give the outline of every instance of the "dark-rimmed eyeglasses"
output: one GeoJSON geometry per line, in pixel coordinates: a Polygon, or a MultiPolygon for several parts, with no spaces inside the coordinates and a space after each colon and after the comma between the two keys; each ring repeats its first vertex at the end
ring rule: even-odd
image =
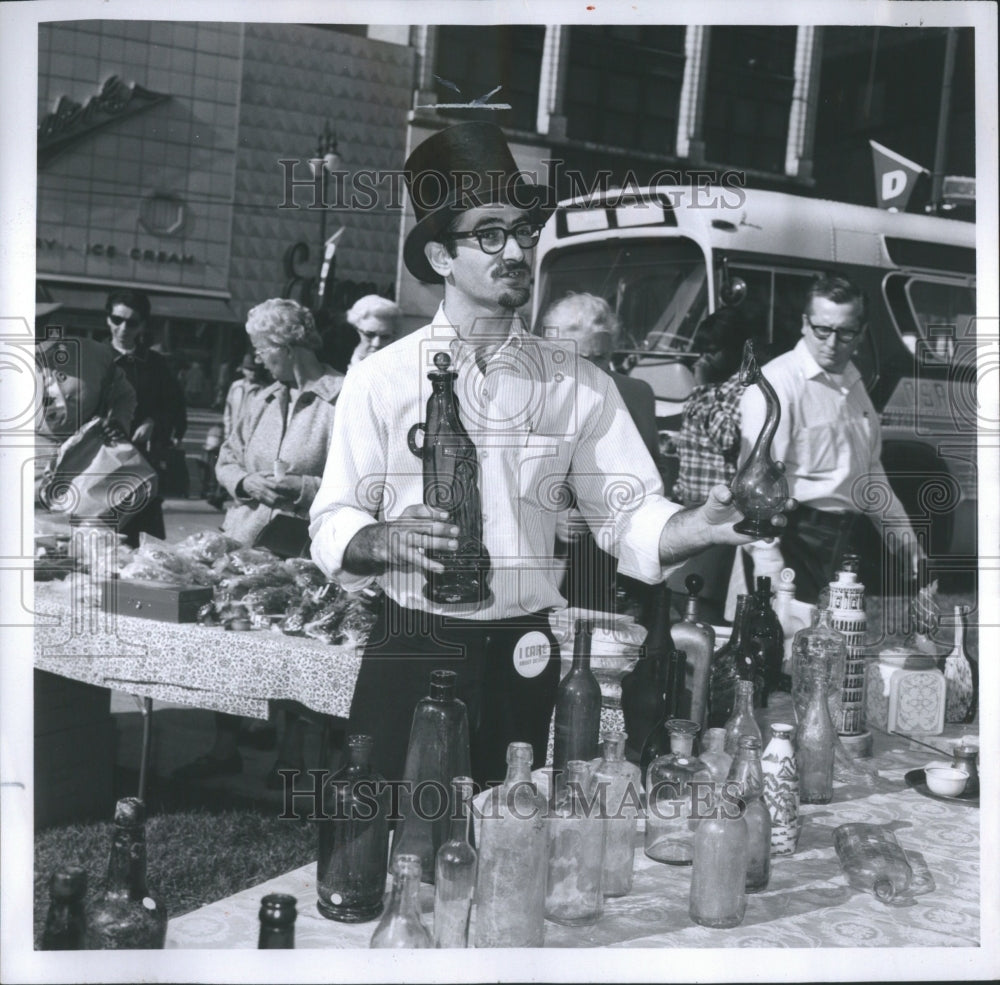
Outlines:
{"type": "Polygon", "coordinates": [[[108,319],[113,325],[118,326],[124,325],[129,328],[134,328],[139,327],[142,323],[141,317],[133,316],[126,317],[113,314],[108,314],[108,319]]]}
{"type": "Polygon", "coordinates": [[[856,340],[864,330],[864,328],[850,329],[834,328],[830,326],[815,325],[806,315],[806,320],[816,337],[820,340],[827,340],[832,333],[836,334],[837,341],[843,344],[847,344],[856,340]]]}
{"type": "Polygon", "coordinates": [[[483,252],[491,255],[499,253],[505,248],[509,236],[513,236],[518,245],[522,249],[528,249],[533,247],[537,244],[540,234],[540,227],[524,222],[509,228],[497,225],[477,229],[467,232],[450,232],[445,235],[447,239],[459,239],[476,238],[483,252]]]}

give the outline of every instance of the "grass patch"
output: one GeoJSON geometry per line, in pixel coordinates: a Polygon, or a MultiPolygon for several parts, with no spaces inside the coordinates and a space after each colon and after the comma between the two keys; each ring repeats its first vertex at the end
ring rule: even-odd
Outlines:
{"type": "MultiPolygon", "coordinates": [[[[317,832],[314,824],[304,821],[281,820],[255,810],[230,810],[214,813],[203,809],[160,814],[148,818],[146,829],[148,882],[172,918],[251,887],[317,859],[317,832]]],[[[111,822],[48,828],[35,836],[34,903],[34,945],[39,946],[48,907],[48,881],[51,873],[60,866],[79,865],[88,872],[88,899],[92,899],[104,884],[113,827],[111,822]]]]}

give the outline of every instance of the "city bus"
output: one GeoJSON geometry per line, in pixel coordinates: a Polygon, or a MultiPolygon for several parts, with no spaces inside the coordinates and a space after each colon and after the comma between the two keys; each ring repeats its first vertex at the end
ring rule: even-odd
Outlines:
{"type": "Polygon", "coordinates": [[[953,219],[900,213],[770,191],[739,188],[661,186],[653,188],[612,189],[560,202],[542,232],[536,252],[533,326],[542,335],[542,316],[548,305],[570,291],[589,292],[605,298],[618,314],[625,336],[615,363],[654,389],[668,495],[677,471],[671,442],[693,380],[692,334],[706,314],[725,304],[740,304],[769,358],[793,347],[800,336],[803,304],[809,280],[821,270],[840,269],[866,290],[870,303],[869,329],[854,357],[882,422],[883,462],[894,488],[926,542],[931,560],[966,572],[975,567],[977,491],[976,458],[975,225],[953,219]]]}

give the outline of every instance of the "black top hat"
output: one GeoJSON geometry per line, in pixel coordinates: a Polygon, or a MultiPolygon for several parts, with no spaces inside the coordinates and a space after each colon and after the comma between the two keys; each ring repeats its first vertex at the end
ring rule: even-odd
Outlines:
{"type": "Polygon", "coordinates": [[[404,244],[404,260],[409,271],[419,280],[429,283],[441,283],[443,278],[432,269],[424,253],[424,246],[443,231],[454,217],[471,208],[498,202],[509,203],[532,213],[539,223],[543,223],[552,209],[547,188],[526,181],[519,170],[500,127],[488,122],[467,122],[444,129],[434,134],[413,150],[404,167],[404,176],[418,223],[409,233],[404,244]]]}

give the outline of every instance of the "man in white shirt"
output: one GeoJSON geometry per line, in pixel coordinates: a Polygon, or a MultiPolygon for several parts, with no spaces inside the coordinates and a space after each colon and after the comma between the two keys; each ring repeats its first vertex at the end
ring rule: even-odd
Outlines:
{"type": "Polygon", "coordinates": [[[559,672],[558,650],[547,619],[550,609],[566,605],[558,589],[560,567],[553,553],[557,518],[573,494],[598,543],[619,558],[619,571],[650,583],[662,581],[673,564],[713,543],[746,543],[732,528],[739,516],[722,486],[699,509],[687,511],[663,498],[661,479],[610,376],[566,349],[566,344],[530,336],[515,313],[530,297],[532,250],[546,216],[545,189],[525,182],[498,126],[469,122],[440,131],[415,149],[406,164],[407,183],[418,221],[403,246],[406,266],[421,281],[444,284],[444,301],[430,324],[366,359],[345,378],[325,472],[311,511],[312,555],[327,574],[352,591],[378,580],[386,594],[385,608],[367,643],[352,703],[349,730],[375,735],[374,764],[388,778],[401,778],[414,705],[427,694],[430,671],[447,668],[458,673],[458,694],[468,708],[473,777],[480,783],[503,780],[508,742],[532,742],[535,766],[542,766],[559,672]],[[423,594],[427,575],[443,568],[430,552],[456,550],[459,531],[446,514],[423,505],[422,465],[406,445],[408,429],[425,418],[435,354],[449,355],[463,423],[477,449],[483,540],[491,560],[491,599],[473,612],[434,603],[423,594]]]}
{"type": "MultiPolygon", "coordinates": [[[[773,459],[784,462],[790,495],[800,504],[789,516],[780,538],[781,559],[773,558],[773,548],[757,555],[769,558],[769,568],[756,573],[771,574],[777,561],[796,570],[796,595],[801,601],[816,602],[820,591],[835,577],[844,553],[859,553],[862,564],[861,579],[870,591],[879,585],[883,556],[879,548],[879,531],[889,549],[906,555],[914,572],[922,554],[903,506],[891,489],[881,462],[881,434],[878,416],[867,394],[861,374],[850,360],[867,330],[867,297],[847,277],[833,274],[819,275],[810,286],[802,318],[802,337],[794,348],[764,365],[763,373],[774,388],[781,406],[781,418],[772,443],[773,459]]],[[[741,396],[742,466],[764,424],[766,409],[761,389],[751,385],[741,396]]]]}

